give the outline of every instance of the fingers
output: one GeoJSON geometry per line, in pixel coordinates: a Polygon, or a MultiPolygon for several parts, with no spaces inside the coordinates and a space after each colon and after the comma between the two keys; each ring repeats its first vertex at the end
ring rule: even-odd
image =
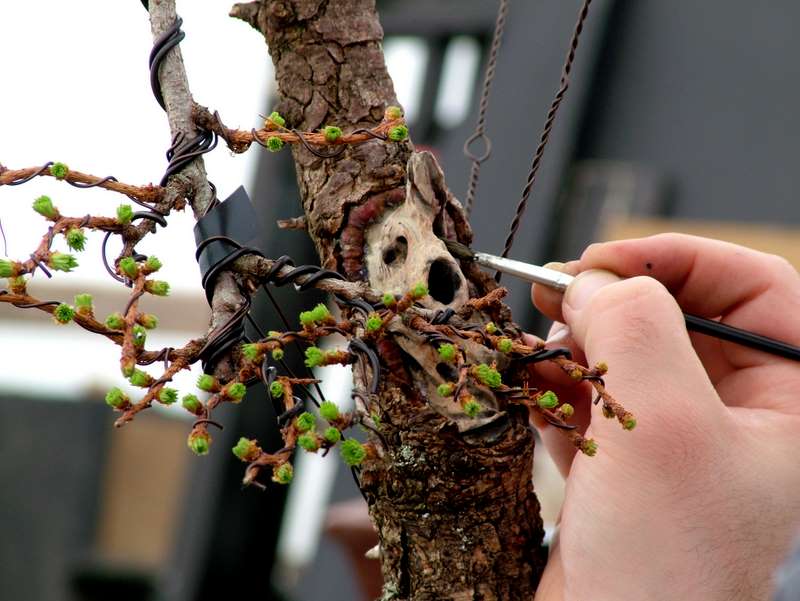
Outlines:
{"type": "MultiPolygon", "coordinates": [[[[563,322],[563,316],[561,312],[561,304],[563,296],[562,292],[554,290],[543,285],[533,284],[531,291],[531,297],[534,305],[544,314],[551,319],[557,322],[563,322]]],[[[543,266],[552,269],[573,275],[578,273],[579,265],[579,261],[571,261],[567,263],[560,263],[556,262],[548,263],[543,266]]]]}
{"type": "MultiPolygon", "coordinates": [[[[652,278],[638,277],[622,280],[610,272],[590,270],[579,275],[566,291],[562,310],[576,343],[584,350],[588,363],[606,362],[611,368],[606,378],[607,387],[614,397],[637,416],[639,424],[648,423],[662,429],[672,424],[683,429],[703,429],[723,411],[722,405],[687,335],[681,311],[674,299],[662,285],[652,278]]],[[[610,420],[595,419],[592,423],[592,431],[605,430],[604,434],[616,436],[620,429],[610,420]]]]}
{"type": "Polygon", "coordinates": [[[724,317],[726,322],[795,344],[800,343],[800,321],[789,317],[800,313],[800,275],[785,259],[725,242],[680,234],[661,234],[654,237],[597,244],[588,247],[579,261],[580,270],[605,269],[624,277],[648,275],[660,281],[674,296],[684,311],[706,317],[724,317]]]}

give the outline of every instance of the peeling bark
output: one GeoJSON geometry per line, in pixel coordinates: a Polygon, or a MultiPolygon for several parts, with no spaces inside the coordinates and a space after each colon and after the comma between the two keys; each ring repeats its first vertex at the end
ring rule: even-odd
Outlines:
{"type": "MultiPolygon", "coordinates": [[[[438,398],[435,387],[453,375],[444,373],[436,352],[418,329],[397,318],[377,345],[384,367],[378,395],[359,394],[358,405],[362,415],[379,417],[381,435],[372,438],[370,456],[362,468],[362,483],[380,538],[385,600],[531,600],[544,563],[541,518],[531,479],[533,443],[525,411],[503,405],[489,388],[473,383],[468,387],[484,408],[476,419],[467,419],[455,401],[438,398]]],[[[414,152],[410,141],[399,144],[377,140],[350,147],[337,158],[321,159],[300,145],[292,147],[307,229],[316,246],[323,266],[345,272],[350,279],[364,279],[378,291],[401,292],[416,281],[451,287],[452,296],[426,297],[427,308],[463,308],[462,318],[478,326],[493,318],[514,332],[507,309],[502,306],[491,315],[465,308],[466,301],[493,289],[493,281],[473,268],[463,272],[436,236],[443,235],[470,244],[472,234],[459,203],[447,189],[444,178],[432,155],[414,152]]],[[[230,14],[251,24],[265,36],[275,66],[280,98],[278,109],[291,127],[308,131],[332,123],[347,132],[379,123],[387,106],[397,103],[381,50],[382,33],[373,0],[260,0],[235,6],[230,14]]],[[[469,363],[497,361],[502,369],[505,356],[477,343],[458,340],[469,363]]],[[[364,390],[369,374],[366,366],[358,364],[354,370],[356,390],[364,390]]]]}

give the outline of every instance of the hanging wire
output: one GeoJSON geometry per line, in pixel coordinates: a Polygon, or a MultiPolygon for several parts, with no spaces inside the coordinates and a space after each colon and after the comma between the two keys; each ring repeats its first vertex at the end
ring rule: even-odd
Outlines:
{"type": "MultiPolygon", "coordinates": [[[[560,87],[548,111],[538,147],[535,152],[525,186],[514,217],[511,223],[509,232],[501,257],[507,257],[511,249],[523,215],[527,207],[528,202],[554,122],[556,114],[569,86],[569,78],[578,45],[579,37],[582,31],[591,0],[584,0],[571,40],[569,50],[562,71],[560,87]]],[[[498,283],[501,278],[501,272],[497,271],[495,279],[498,283]]]]}
{"type": "Polygon", "coordinates": [[[494,79],[498,54],[501,45],[504,32],[509,0],[500,0],[497,17],[483,84],[479,106],[478,117],[475,131],[465,142],[463,149],[464,155],[472,161],[470,176],[464,205],[465,215],[469,216],[474,200],[480,172],[481,163],[488,159],[491,153],[491,141],[485,132],[486,111],[488,107],[490,90],[494,79]],[[474,142],[482,141],[485,150],[483,154],[479,156],[474,154],[470,149],[474,142]]]}

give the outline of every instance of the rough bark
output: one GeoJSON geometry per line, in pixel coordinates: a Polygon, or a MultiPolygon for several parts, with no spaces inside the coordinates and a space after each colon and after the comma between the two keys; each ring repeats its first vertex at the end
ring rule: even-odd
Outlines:
{"type": "MultiPolygon", "coordinates": [[[[458,376],[439,360],[435,349],[415,325],[397,320],[377,346],[384,369],[378,395],[359,394],[358,409],[380,425],[360,477],[381,542],[381,561],[385,580],[384,599],[435,600],[531,600],[543,565],[541,519],[531,479],[533,440],[527,425],[527,413],[504,405],[489,388],[474,384],[467,385],[484,408],[475,419],[467,419],[457,403],[437,396],[436,385],[458,376]]],[[[436,236],[443,234],[469,244],[472,234],[457,200],[449,193],[438,165],[429,153],[414,153],[410,142],[398,144],[377,140],[351,147],[335,159],[320,159],[298,144],[293,149],[306,225],[325,267],[341,270],[352,279],[365,279],[374,290],[402,293],[418,279],[427,282],[433,296],[426,300],[427,307],[463,309],[466,299],[486,293],[493,283],[474,269],[464,272],[436,236]]],[[[234,6],[231,14],[248,22],[265,36],[275,66],[280,100],[277,110],[286,118],[288,127],[309,131],[331,123],[348,131],[376,125],[396,99],[381,50],[382,33],[373,0],[261,0],[234,6]]],[[[469,363],[498,361],[498,368],[508,367],[504,356],[480,344],[459,339],[469,363]]],[[[507,309],[495,305],[486,312],[463,310],[460,315],[473,326],[494,319],[514,333],[507,309]]],[[[364,390],[370,374],[366,365],[355,366],[355,390],[364,390]]]]}

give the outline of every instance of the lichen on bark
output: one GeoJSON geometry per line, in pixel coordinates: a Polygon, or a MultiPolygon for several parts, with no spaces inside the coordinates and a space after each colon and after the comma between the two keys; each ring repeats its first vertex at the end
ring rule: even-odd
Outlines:
{"type": "MultiPolygon", "coordinates": [[[[379,537],[386,598],[417,600],[531,600],[544,563],[541,520],[532,482],[533,441],[524,408],[504,405],[488,387],[474,386],[484,411],[470,423],[435,395],[435,389],[448,375],[424,339],[410,324],[398,319],[376,345],[384,367],[378,395],[359,394],[358,409],[379,426],[369,445],[372,451],[362,470],[361,481],[379,537]]],[[[412,144],[376,140],[349,147],[337,158],[321,159],[299,144],[292,148],[307,229],[317,248],[322,265],[375,285],[391,286],[417,276],[428,282],[434,264],[438,264],[436,277],[448,278],[458,293],[430,298],[423,304],[432,310],[448,306],[460,310],[466,299],[491,291],[494,282],[475,268],[463,268],[444,251],[437,237],[441,234],[468,244],[472,234],[458,201],[449,192],[433,156],[414,152],[412,144]],[[395,227],[398,216],[426,231],[396,247],[401,236],[395,227]],[[402,253],[405,271],[392,280],[389,267],[402,253]],[[389,265],[385,271],[374,266],[382,261],[389,265]],[[411,202],[418,203],[416,211],[408,211],[411,202]]],[[[280,99],[277,109],[287,120],[287,127],[310,131],[331,123],[348,132],[377,125],[396,99],[382,53],[382,32],[373,0],[260,0],[234,6],[230,14],[247,22],[264,35],[274,63],[280,99]]],[[[477,311],[462,310],[461,319],[474,325],[493,319],[518,335],[504,306],[490,315],[477,311]]],[[[489,348],[463,343],[463,350],[470,364],[503,359],[489,348]]],[[[364,392],[370,374],[367,366],[356,365],[354,388],[364,392]]]]}

